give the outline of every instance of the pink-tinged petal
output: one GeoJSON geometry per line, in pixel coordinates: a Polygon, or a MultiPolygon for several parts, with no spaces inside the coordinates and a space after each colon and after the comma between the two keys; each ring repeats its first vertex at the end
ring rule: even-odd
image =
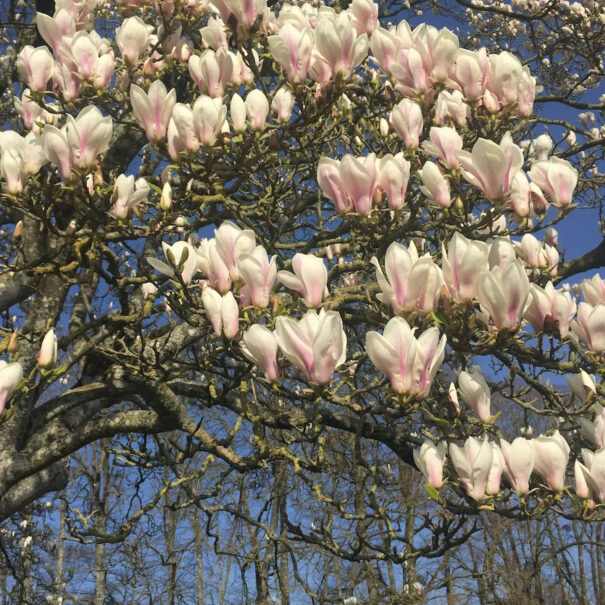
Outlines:
{"type": "Polygon", "coordinates": [[[526,495],[529,491],[529,480],[534,467],[534,458],[533,449],[530,442],[526,439],[519,437],[510,443],[502,439],[500,441],[500,448],[505,461],[504,473],[512,488],[518,495],[526,495]]]}
{"type": "Polygon", "coordinates": [[[234,339],[239,331],[239,308],[236,300],[231,291],[228,291],[223,297],[221,303],[221,316],[223,332],[226,338],[231,340],[234,339]]]}
{"type": "Polygon", "coordinates": [[[305,289],[302,281],[298,278],[292,273],[284,270],[282,270],[277,272],[277,280],[290,289],[296,292],[302,296],[305,294],[305,289]]]}
{"type": "Polygon", "coordinates": [[[376,368],[385,373],[391,382],[393,390],[397,393],[399,388],[403,387],[399,379],[400,375],[399,371],[398,356],[397,352],[390,342],[382,335],[374,331],[369,331],[366,335],[366,349],[368,356],[376,368]]]}
{"type": "Polygon", "coordinates": [[[492,453],[492,463],[488,477],[486,488],[486,493],[489,495],[496,495],[500,490],[500,482],[505,463],[502,453],[499,447],[496,443],[491,443],[492,453]]]}
{"type": "Polygon", "coordinates": [[[342,320],[339,314],[335,312],[329,312],[320,316],[320,325],[312,345],[314,359],[312,381],[318,384],[328,384],[331,380],[334,370],[344,362],[346,357],[346,336],[343,329],[342,320]]]}
{"type": "Polygon", "coordinates": [[[312,380],[311,376],[314,372],[314,364],[312,344],[303,327],[293,319],[281,316],[276,319],[275,330],[279,347],[290,362],[303,372],[309,380],[312,380]]]}
{"type": "Polygon", "coordinates": [[[476,501],[482,500],[485,496],[485,492],[490,471],[492,466],[493,452],[491,445],[487,440],[480,441],[473,437],[469,437],[466,441],[463,448],[453,443],[449,445],[449,453],[455,470],[468,495],[476,501]]]}
{"type": "Polygon", "coordinates": [[[260,367],[268,380],[275,381],[279,375],[279,371],[277,363],[277,341],[275,335],[265,326],[258,324],[253,324],[244,334],[240,345],[245,356],[251,361],[260,367]]]}
{"type": "Polygon", "coordinates": [[[23,368],[18,362],[8,363],[2,361],[0,368],[0,414],[5,410],[7,401],[9,401],[17,387],[23,378],[23,368]]]}
{"type": "Polygon", "coordinates": [[[560,490],[564,488],[565,476],[567,464],[569,456],[569,447],[567,443],[557,430],[552,436],[548,437],[543,435],[530,442],[533,449],[534,457],[534,470],[541,475],[551,489],[556,490],[560,490]]]}
{"type": "Polygon", "coordinates": [[[325,196],[331,199],[335,204],[337,212],[342,213],[349,211],[352,207],[352,203],[346,196],[343,180],[340,170],[340,162],[332,159],[323,157],[319,160],[317,175],[318,183],[325,196]]]}
{"type": "Polygon", "coordinates": [[[215,335],[219,337],[222,335],[223,324],[222,313],[222,297],[218,292],[211,288],[205,288],[202,293],[202,300],[205,312],[212,325],[215,335]]]}
{"type": "Polygon", "coordinates": [[[422,445],[420,449],[414,449],[413,455],[416,465],[423,474],[430,485],[438,489],[443,485],[443,468],[445,460],[447,448],[447,444],[444,440],[436,446],[431,440],[427,440],[422,445]]]}
{"type": "Polygon", "coordinates": [[[46,125],[44,129],[43,138],[43,145],[44,151],[49,161],[53,164],[58,167],[64,179],[69,180],[71,177],[72,169],[70,147],[64,132],[52,125],[46,125]]]}

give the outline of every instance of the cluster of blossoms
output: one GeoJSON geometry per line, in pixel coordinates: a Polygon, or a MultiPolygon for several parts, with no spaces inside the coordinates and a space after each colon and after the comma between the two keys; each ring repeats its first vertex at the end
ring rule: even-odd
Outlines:
{"type": "MultiPolygon", "coordinates": [[[[558,430],[550,435],[542,435],[535,439],[519,437],[510,442],[500,438],[499,445],[486,439],[467,438],[462,446],[442,441],[436,444],[430,438],[414,451],[414,459],[430,486],[439,489],[445,484],[443,476],[448,448],[452,466],[468,496],[479,502],[488,496],[495,497],[499,493],[502,474],[516,495],[525,496],[530,492],[530,480],[532,473],[538,474],[550,490],[559,491],[565,489],[565,480],[570,451],[570,446],[558,430]]],[[[594,422],[582,417],[581,426],[584,436],[598,449],[594,452],[584,447],[581,452],[584,463],[577,459],[574,464],[574,478],[576,493],[581,498],[588,499],[590,505],[605,504],[605,419],[604,408],[596,402],[594,422]]],[[[476,405],[487,402],[489,411],[489,389],[478,367],[471,372],[460,372],[459,383],[465,402],[474,399],[476,405]]],[[[597,392],[593,378],[581,371],[581,374],[568,377],[570,388],[583,401],[597,392]]]]}
{"type": "MultiPolygon", "coordinates": [[[[467,181],[481,189],[489,201],[507,201],[521,218],[547,209],[546,193],[557,207],[569,206],[578,173],[567,161],[556,158],[541,159],[530,168],[531,184],[522,171],[523,155],[507,136],[499,144],[480,138],[470,152],[463,150],[463,141],[455,127],[464,128],[472,108],[495,112],[507,110],[523,117],[531,112],[535,91],[534,80],[516,57],[507,52],[488,56],[485,51],[460,50],[455,34],[422,24],[412,31],[405,21],[389,31],[377,26],[377,6],[367,0],[357,0],[342,14],[326,7],[284,7],[277,17],[260,1],[243,12],[235,2],[218,6],[218,12],[200,32],[206,50],[193,55],[179,28],[168,35],[161,26],[156,33],[139,17],[126,18],[115,34],[124,67],[122,85],[126,87],[132,70],[146,60],[141,70],[150,77],[161,72],[165,62],[160,50],[188,63],[189,73],[202,94],[190,105],[177,102],[175,89],[169,91],[158,78],[146,90],[134,83],[129,86],[133,113],[151,142],[165,142],[173,161],[182,153],[196,153],[201,146],[214,146],[221,134],[228,133],[227,106],[233,131],[242,133],[248,123],[255,131],[264,129],[270,108],[279,122],[289,121],[295,102],[289,87],[278,88],[269,100],[261,90],[253,89],[244,98],[234,91],[228,106],[223,99],[227,91],[253,82],[253,71],[240,55],[229,50],[226,22],[231,29],[247,31],[261,19],[273,59],[282,67],[292,87],[303,82],[309,76],[322,86],[338,77],[348,79],[370,50],[384,75],[395,79],[395,87],[404,97],[393,109],[390,120],[392,128],[403,140],[407,151],[417,149],[426,111],[435,103],[435,125],[430,130],[430,139],[420,147],[429,159],[418,172],[424,194],[444,209],[452,204],[450,179],[452,170],[460,169],[467,181]]],[[[39,14],[37,27],[56,55],[54,59],[47,47],[26,47],[19,56],[19,71],[29,87],[18,101],[26,127],[44,131],[41,144],[33,136],[30,145],[42,146],[46,152],[37,163],[24,160],[23,143],[12,141],[2,146],[2,173],[13,193],[22,191],[25,177],[38,171],[45,157],[59,168],[65,180],[93,166],[94,159],[106,149],[111,133],[111,123],[94,113],[76,117],[77,127],[70,116],[61,130],[42,124],[48,112],[31,97],[53,87],[66,101],[77,97],[86,82],[101,91],[114,75],[115,59],[110,42],[84,29],[80,16],[60,7],[53,18],[39,14]]],[[[347,155],[340,161],[323,157],[318,166],[318,183],[340,213],[351,211],[367,215],[384,192],[393,211],[404,207],[411,165],[402,153],[376,158],[373,154],[358,158],[347,155]]]]}
{"type": "MultiPolygon", "coordinates": [[[[9,363],[0,359],[0,415],[4,412],[7,404],[17,389],[22,385],[24,376],[23,367],[17,360],[9,363]]],[[[36,359],[38,368],[42,371],[49,370],[56,366],[58,354],[58,346],[56,334],[54,328],[47,331],[42,340],[38,354],[36,359]]],[[[8,346],[9,353],[17,350],[17,332],[14,332],[10,339],[8,346]]]]}
{"type": "MultiPolygon", "coordinates": [[[[519,220],[546,213],[550,204],[559,209],[569,208],[579,175],[569,162],[550,155],[551,141],[536,140],[532,165],[508,132],[498,141],[466,136],[477,116],[521,119],[531,114],[535,95],[535,79],[513,54],[461,50],[455,34],[423,24],[412,30],[405,21],[390,30],[378,26],[376,5],[368,0],[353,0],[347,10],[285,5],[277,16],[261,1],[218,0],[200,35],[203,50],[199,52],[178,26],[172,33],[149,25],[138,16],[129,16],[115,32],[117,56],[110,41],[89,30],[84,11],[61,7],[53,17],[38,15],[38,28],[51,49],[27,47],[19,53],[18,70],[27,87],[15,104],[29,133],[24,137],[12,132],[0,134],[0,172],[10,194],[18,195],[47,162],[55,167],[63,180],[73,183],[95,171],[115,132],[112,118],[93,105],[63,117],[55,106],[44,104],[46,92],[68,102],[89,90],[104,91],[113,80],[127,99],[134,120],[162,160],[190,161],[241,135],[259,139],[264,131],[282,126],[303,111],[300,101],[303,83],[313,81],[317,101],[352,79],[359,64],[374,65],[395,101],[380,122],[379,134],[395,153],[343,154],[343,158],[322,157],[317,164],[317,184],[345,224],[351,214],[369,216],[384,200],[393,215],[405,216],[412,188],[426,197],[427,206],[458,211],[462,196],[478,197],[497,211],[511,210],[519,220]],[[231,50],[230,34],[259,41],[258,51],[268,51],[283,77],[274,90],[256,88],[255,76],[262,68],[257,48],[245,55],[231,50]],[[180,65],[200,94],[191,103],[179,102],[178,87],[169,89],[160,77],[169,60],[180,65]]],[[[380,331],[367,331],[364,350],[355,354],[386,375],[397,402],[427,400],[447,353],[447,338],[436,325],[417,332],[414,323],[449,305],[465,307],[491,332],[519,333],[525,320],[535,331],[561,339],[578,337],[593,354],[605,351],[605,285],[598,275],[579,286],[585,300],[578,305],[570,289],[554,287],[560,257],[552,231],[542,242],[529,233],[516,242],[492,229],[490,239],[469,239],[457,230],[440,249],[422,255],[413,241],[407,246],[391,239],[383,258],[360,259],[374,265],[379,298],[394,314],[380,331]]],[[[165,261],[149,256],[148,263],[200,302],[215,337],[238,342],[240,352],[272,382],[278,381],[284,368],[278,352],[312,385],[329,385],[347,358],[347,337],[341,313],[331,307],[330,277],[323,259],[313,254],[292,254],[291,271],[281,270],[253,231],[225,220],[211,238],[162,243],[165,261]],[[290,293],[285,296],[273,291],[277,281],[290,293]],[[304,306],[299,318],[288,316],[304,306]]],[[[559,431],[550,436],[496,443],[470,436],[463,444],[427,441],[413,456],[431,486],[441,488],[448,450],[452,467],[470,497],[477,501],[499,493],[501,474],[520,497],[529,494],[531,472],[537,473],[551,490],[563,490],[570,448],[559,431]]],[[[582,450],[583,463],[575,462],[576,491],[580,497],[605,504],[605,447],[603,407],[595,403],[595,419],[580,418],[582,433],[600,450],[582,450]]],[[[478,366],[460,372],[449,394],[459,414],[458,393],[484,426],[492,423],[490,387],[478,366]]],[[[151,184],[145,179],[120,173],[110,194],[114,217],[124,221],[153,194],[151,184]]],[[[0,402],[2,410],[23,376],[20,364],[0,367],[0,402]]],[[[570,378],[570,386],[583,400],[597,387],[581,373],[583,382],[570,378]]],[[[167,212],[173,203],[170,183],[165,181],[159,207],[167,212]]],[[[206,1],[187,3],[191,12],[212,10],[206,1]]],[[[351,285],[375,285],[367,277],[347,276],[351,285]]],[[[39,362],[40,368],[52,367],[48,360],[50,337],[39,362]]],[[[122,3],[131,9],[145,3],[132,0],[122,3]]],[[[155,292],[155,284],[146,284],[145,294],[155,292]]],[[[164,4],[165,18],[175,8],[164,4]]]]}
{"type": "MultiPolygon", "coordinates": [[[[499,144],[480,137],[470,152],[463,150],[463,140],[454,127],[433,125],[430,130],[430,138],[419,148],[427,155],[436,158],[437,162],[426,160],[418,172],[421,190],[430,202],[442,208],[449,208],[454,202],[451,191],[459,170],[467,182],[481,190],[486,199],[493,203],[504,202],[519,217],[526,217],[545,212],[549,205],[546,194],[553,205],[561,209],[570,205],[577,180],[577,170],[568,162],[555,157],[535,162],[529,172],[531,183],[523,170],[523,154],[521,148],[514,144],[509,134],[505,135],[499,144]]],[[[325,196],[333,201],[337,212],[342,214],[352,211],[362,215],[369,214],[385,192],[390,210],[401,210],[405,205],[405,196],[410,174],[410,163],[401,152],[394,156],[390,154],[378,159],[373,153],[359,158],[347,153],[341,160],[322,158],[318,166],[318,182],[325,196]]],[[[414,155],[423,126],[421,106],[405,98],[400,104],[406,103],[405,119],[401,118],[405,110],[392,114],[391,120],[393,127],[414,155]]]]}
{"type": "Polygon", "coordinates": [[[527,320],[537,332],[551,332],[560,337],[566,336],[576,312],[576,304],[567,288],[556,291],[551,281],[543,288],[529,281],[528,274],[537,268],[555,276],[560,256],[555,247],[526,233],[520,242],[511,242],[510,238],[501,236],[486,241],[470,240],[457,231],[447,246],[443,244],[441,269],[428,252],[420,257],[413,241],[408,247],[396,242],[390,245],[385,255],[383,272],[376,256],[370,260],[376,268],[376,278],[381,291],[377,298],[390,305],[394,313],[413,312],[430,313],[438,308],[441,299],[445,297],[457,302],[468,301],[479,302],[481,306],[477,316],[495,330],[506,329],[517,330],[523,318],[527,320]]]}
{"type": "MultiPolygon", "coordinates": [[[[215,232],[215,238],[176,243],[171,246],[162,244],[168,264],[155,258],[147,258],[150,264],[169,277],[178,277],[183,284],[190,284],[197,273],[202,273],[206,279],[201,283],[203,307],[216,335],[234,340],[240,330],[240,310],[250,306],[265,310],[271,302],[271,290],[277,280],[299,296],[307,307],[319,307],[327,295],[328,272],[322,259],[310,254],[296,254],[292,260],[292,271],[278,271],[275,257],[269,259],[265,247],[256,244],[255,234],[250,230],[243,230],[227,220],[215,232]],[[233,292],[237,292],[239,304],[233,292]]],[[[278,345],[286,358],[301,371],[307,380],[316,384],[329,384],[335,371],[346,359],[346,338],[341,317],[337,312],[311,309],[299,320],[281,316],[276,318],[274,333],[263,324],[253,324],[242,336],[242,351],[247,358],[261,368],[268,380],[276,380],[279,374],[277,359],[278,345]]]]}

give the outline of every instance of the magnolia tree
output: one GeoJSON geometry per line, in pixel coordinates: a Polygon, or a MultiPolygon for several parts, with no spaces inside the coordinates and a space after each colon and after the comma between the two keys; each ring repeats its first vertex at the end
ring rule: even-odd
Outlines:
{"type": "MultiPolygon", "coordinates": [[[[54,15],[36,14],[41,46],[26,45],[16,53],[15,122],[0,134],[3,271],[0,277],[4,359],[0,371],[0,516],[5,519],[35,499],[66,486],[72,454],[105,437],[131,466],[149,468],[170,456],[172,473],[162,492],[142,495],[141,510],[124,509],[111,530],[82,522],[81,531],[98,540],[118,540],[171,488],[185,485],[189,505],[202,507],[209,517],[223,510],[263,532],[267,544],[279,546],[286,575],[302,583],[296,563],[297,547],[328,552],[342,560],[406,565],[420,557],[438,557],[468,536],[465,519],[483,510],[525,520],[554,509],[569,519],[598,520],[605,510],[605,388],[599,384],[605,348],[605,282],[597,275],[572,286],[561,281],[600,264],[601,247],[579,259],[563,259],[566,217],[581,205],[595,204],[599,185],[593,156],[602,133],[584,113],[585,129],[544,132],[534,114],[537,79],[513,51],[463,47],[455,32],[427,24],[380,24],[376,4],[355,0],[344,11],[310,3],[269,8],[264,1],[89,2],[57,2],[54,15]],[[225,480],[237,474],[243,486],[269,470],[267,508],[233,510],[219,502],[225,480]],[[406,522],[406,507],[392,496],[402,486],[407,464],[421,472],[425,483],[419,522],[406,522]],[[170,451],[160,450],[144,436],[170,434],[170,451]],[[304,492],[312,503],[301,509],[287,494],[304,492]],[[279,523],[266,520],[275,505],[279,523]]],[[[513,2],[489,13],[496,20],[516,10],[526,36],[551,3],[571,24],[603,19],[602,6],[576,3],[513,2]]],[[[581,86],[594,86],[599,79],[590,64],[581,86]]],[[[407,594],[421,590],[408,573],[407,594]]]]}

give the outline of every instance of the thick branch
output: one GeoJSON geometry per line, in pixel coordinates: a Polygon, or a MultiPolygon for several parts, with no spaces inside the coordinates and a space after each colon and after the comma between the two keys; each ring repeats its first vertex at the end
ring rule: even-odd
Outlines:
{"type": "Polygon", "coordinates": [[[570,260],[558,266],[558,279],[561,280],[580,273],[605,266],[605,239],[603,239],[599,245],[592,250],[580,257],[570,260]]]}

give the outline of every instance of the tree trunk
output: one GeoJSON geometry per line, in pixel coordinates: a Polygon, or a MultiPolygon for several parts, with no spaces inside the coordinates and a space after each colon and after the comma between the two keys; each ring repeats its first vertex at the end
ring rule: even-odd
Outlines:
{"type": "MultiPolygon", "coordinates": [[[[106,533],[107,522],[109,474],[109,457],[107,452],[108,440],[104,439],[95,448],[98,452],[98,458],[96,455],[96,474],[94,480],[93,505],[95,510],[94,523],[95,532],[106,533]]],[[[106,599],[106,585],[107,577],[106,554],[106,547],[104,543],[98,542],[95,545],[95,584],[94,605],[105,605],[106,599]]]]}
{"type": "Polygon", "coordinates": [[[65,493],[61,494],[60,514],[57,543],[57,552],[53,594],[54,602],[58,605],[62,602],[63,594],[63,577],[64,555],[65,520],[66,506],[65,493]]]}
{"type": "Polygon", "coordinates": [[[199,521],[197,508],[192,507],[190,511],[190,521],[194,534],[196,553],[196,601],[197,605],[204,605],[204,578],[203,555],[203,543],[202,534],[199,521]]]}
{"type": "MultiPolygon", "coordinates": [[[[168,568],[168,596],[167,605],[175,605],[176,599],[176,587],[177,565],[175,547],[176,517],[176,512],[172,508],[170,500],[170,493],[166,492],[164,503],[165,509],[165,540],[166,556],[165,560],[168,568]]],[[[166,469],[165,480],[169,482],[168,472],[166,469]]]]}
{"type": "Polygon", "coordinates": [[[27,545],[23,547],[23,552],[22,556],[23,560],[23,591],[22,596],[24,605],[34,605],[33,598],[32,557],[32,540],[27,540],[27,538],[31,536],[32,526],[32,514],[30,509],[24,516],[24,521],[27,531],[25,531],[23,539],[27,541],[27,545]]]}

